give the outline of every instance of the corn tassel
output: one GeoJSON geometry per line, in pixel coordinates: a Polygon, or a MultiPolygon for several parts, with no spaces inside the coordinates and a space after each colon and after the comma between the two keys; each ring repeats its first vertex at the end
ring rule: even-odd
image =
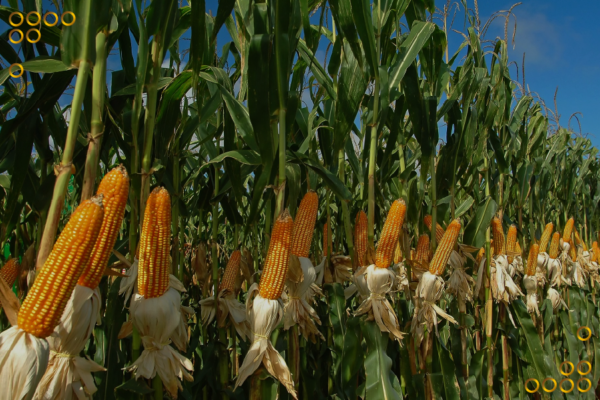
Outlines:
{"type": "Polygon", "coordinates": [[[395,246],[398,241],[400,230],[402,227],[406,212],[406,206],[403,199],[394,201],[388,213],[381,235],[377,244],[375,265],[379,268],[388,268],[392,262],[395,246]]]}

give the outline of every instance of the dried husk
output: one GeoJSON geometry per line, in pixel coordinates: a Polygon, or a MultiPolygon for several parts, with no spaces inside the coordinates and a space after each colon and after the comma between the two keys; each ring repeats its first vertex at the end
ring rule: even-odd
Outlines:
{"type": "Polygon", "coordinates": [[[120,284],[119,295],[125,295],[124,305],[126,305],[133,292],[137,293],[137,287],[138,265],[139,261],[137,256],[127,272],[127,277],[122,278],[120,284]]]}
{"type": "MultiPolygon", "coordinates": [[[[508,266],[508,261],[505,255],[495,256],[492,261],[491,270],[491,290],[493,298],[497,302],[503,302],[508,304],[523,294],[519,287],[515,283],[507,270],[508,266]]],[[[485,273],[486,258],[483,258],[480,263],[475,291],[478,295],[482,295],[483,284],[485,273]]]]}
{"type": "Polygon", "coordinates": [[[367,283],[365,274],[364,273],[367,267],[362,267],[357,269],[352,277],[353,284],[347,287],[344,291],[346,300],[348,299],[358,292],[359,294],[359,300],[362,302],[369,297],[370,293],[367,283]]]}
{"type": "Polygon", "coordinates": [[[317,274],[316,281],[317,285],[321,287],[323,283],[338,283],[343,284],[348,281],[352,281],[352,262],[350,257],[339,254],[333,254],[330,259],[330,265],[326,267],[326,257],[324,257],[319,265],[315,269],[317,274]]]}
{"type": "Polygon", "coordinates": [[[415,295],[417,300],[411,325],[411,330],[416,346],[420,345],[424,337],[425,329],[430,333],[435,329],[436,334],[438,334],[437,327],[438,321],[437,317],[438,315],[455,324],[458,324],[454,318],[439,307],[436,304],[444,293],[444,280],[439,276],[432,274],[428,271],[423,273],[416,290],[415,295]]]}
{"type": "Polygon", "coordinates": [[[369,291],[369,297],[365,299],[355,313],[355,315],[359,315],[368,314],[368,320],[375,320],[381,331],[389,333],[391,338],[401,341],[403,337],[403,333],[400,330],[399,322],[394,309],[386,297],[386,294],[390,292],[395,282],[395,273],[389,269],[378,268],[373,264],[367,267],[364,273],[369,291]]]}
{"type": "Polygon", "coordinates": [[[548,281],[551,288],[556,286],[560,287],[562,282],[562,264],[560,258],[553,259],[549,258],[547,265],[547,273],[548,281]]]}
{"type": "Polygon", "coordinates": [[[170,344],[170,338],[175,332],[182,319],[180,308],[180,293],[176,290],[170,287],[162,296],[147,299],[137,293],[133,297],[130,310],[133,323],[140,334],[144,348],[142,355],[127,369],[134,371],[134,376],[137,380],[141,377],[151,379],[159,375],[165,387],[172,397],[177,398],[178,389],[182,390],[181,379],[193,381],[193,376],[187,371],[193,371],[193,366],[190,360],[177,352],[170,344]]]}
{"type": "Polygon", "coordinates": [[[537,300],[537,294],[538,282],[536,276],[523,276],[523,285],[526,291],[526,299],[527,309],[530,314],[534,313],[539,316],[540,314],[538,307],[537,300]]]}
{"type": "Polygon", "coordinates": [[[554,311],[558,311],[561,307],[563,307],[567,310],[569,309],[568,308],[566,304],[562,298],[559,292],[553,288],[549,288],[547,292],[547,298],[550,299],[554,311]]]}
{"type": "Polygon", "coordinates": [[[297,324],[300,332],[306,339],[315,343],[318,336],[321,340],[326,340],[318,329],[316,325],[321,325],[320,318],[309,302],[310,300],[307,296],[316,278],[316,274],[315,269],[310,259],[303,257],[298,257],[303,276],[303,281],[296,283],[286,280],[287,296],[288,300],[284,308],[284,330],[288,330],[293,326],[297,324]]]}
{"type": "Polygon", "coordinates": [[[101,296],[98,288],[92,289],[77,284],[67,304],[59,324],[54,330],[54,334],[47,339],[50,350],[50,356],[47,369],[37,388],[34,399],[39,400],[64,399],[90,399],[97,390],[92,372],[106,371],[106,369],[87,357],[85,358],[79,356],[91,335],[98,320],[101,303],[101,296]]]}
{"type": "Polygon", "coordinates": [[[13,400],[28,400],[32,399],[39,381],[41,380],[47,367],[49,358],[49,347],[48,343],[45,339],[41,339],[22,330],[15,325],[0,334],[0,383],[0,399],[13,400]]]}
{"type": "Polygon", "coordinates": [[[279,354],[270,341],[270,335],[280,322],[283,317],[284,311],[283,301],[281,299],[271,300],[262,298],[259,293],[259,288],[257,284],[253,284],[248,291],[246,304],[247,316],[250,326],[250,336],[251,344],[249,349],[239,370],[238,377],[235,384],[234,391],[239,386],[251,375],[255,372],[262,363],[270,374],[282,383],[290,394],[297,400],[297,396],[291,374],[283,357],[279,354]]]}
{"type": "MultiPolygon", "coordinates": [[[[451,273],[447,283],[446,293],[447,293],[458,299],[459,310],[463,310],[466,306],[466,302],[473,302],[473,293],[472,286],[474,283],[474,279],[464,271],[464,266],[466,263],[468,253],[466,254],[459,251],[453,251],[450,256],[449,263],[451,267],[451,273]]],[[[472,256],[469,258],[473,259],[472,256]]]]}
{"type": "Polygon", "coordinates": [[[217,323],[219,327],[225,327],[228,319],[232,323],[241,339],[245,341],[249,334],[249,326],[246,317],[246,309],[244,305],[238,301],[234,294],[227,290],[220,290],[218,297],[218,313],[215,305],[214,296],[208,297],[200,301],[202,323],[204,326],[211,324],[217,314],[217,323]]]}
{"type": "Polygon", "coordinates": [[[547,282],[547,267],[550,259],[548,254],[544,252],[538,254],[536,270],[536,276],[537,280],[538,288],[543,290],[547,282]]]}
{"type": "Polygon", "coordinates": [[[391,267],[395,275],[395,282],[394,286],[395,290],[406,293],[407,296],[410,296],[410,284],[408,276],[408,272],[405,265],[404,261],[395,264],[391,267]]]}

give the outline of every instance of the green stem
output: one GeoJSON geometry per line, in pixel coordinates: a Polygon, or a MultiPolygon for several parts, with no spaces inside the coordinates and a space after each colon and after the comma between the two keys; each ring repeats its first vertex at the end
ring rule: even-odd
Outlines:
{"type": "MultiPolygon", "coordinates": [[[[488,397],[493,398],[493,353],[492,330],[493,301],[490,288],[491,276],[491,246],[490,244],[491,238],[489,225],[486,232],[485,254],[486,256],[486,279],[485,292],[486,304],[485,311],[486,321],[484,322],[486,326],[486,335],[488,371],[487,379],[488,389],[488,397]]],[[[489,161],[486,155],[484,158],[485,178],[485,190],[486,198],[490,197],[489,168],[489,161]]]]}
{"type": "Polygon", "coordinates": [[[300,379],[300,347],[298,329],[298,325],[293,325],[288,331],[288,352],[287,356],[288,360],[288,364],[294,385],[295,388],[298,388],[299,383],[300,379]]]}
{"type": "MultiPolygon", "coordinates": [[[[354,266],[354,251],[352,231],[352,226],[347,202],[341,199],[346,240],[346,244],[348,248],[349,254],[354,266]]],[[[343,148],[339,153],[339,176],[342,183],[345,184],[345,152],[343,148]]]]}
{"type": "Polygon", "coordinates": [[[106,63],[106,36],[105,32],[99,32],[96,36],[96,61],[93,72],[92,96],[91,130],[85,167],[81,199],[83,201],[92,197],[95,189],[95,183],[102,137],[104,130],[104,124],[102,118],[105,97],[106,63]]]}
{"type": "Polygon", "coordinates": [[[277,5],[275,25],[275,51],[277,82],[279,106],[279,136],[278,134],[279,141],[278,150],[279,162],[278,181],[277,185],[278,189],[275,213],[276,218],[283,212],[285,203],[286,163],[286,104],[288,85],[286,77],[288,76],[286,55],[289,50],[284,48],[287,44],[283,39],[284,34],[282,30],[285,22],[285,16],[289,19],[289,15],[284,15],[279,9],[281,6],[279,2],[288,0],[277,0],[277,5]]]}
{"type": "MultiPolygon", "coordinates": [[[[173,272],[181,282],[183,279],[183,266],[180,260],[180,256],[179,227],[180,223],[179,219],[180,211],[179,206],[181,193],[174,193],[172,201],[172,225],[173,235],[172,258],[172,262],[173,272]]],[[[175,190],[182,190],[180,186],[180,178],[181,170],[180,172],[179,147],[179,139],[177,138],[174,143],[175,154],[173,154],[173,186],[175,190]]]]}
{"type": "Polygon", "coordinates": [[[163,398],[163,386],[162,381],[159,375],[158,374],[153,378],[152,385],[154,392],[154,399],[157,400],[162,400],[163,398]]]}
{"type": "Polygon", "coordinates": [[[437,228],[437,197],[436,182],[435,159],[434,153],[431,158],[431,181],[430,185],[432,208],[432,217],[431,240],[431,249],[434,254],[437,246],[436,232],[437,228]]]}
{"type": "Polygon", "coordinates": [[[45,224],[36,264],[36,269],[40,270],[44,264],[52,249],[59,223],[65,199],[67,187],[72,174],[71,167],[78,134],[80,115],[88,78],[91,66],[90,62],[86,60],[82,60],[79,65],[79,69],[76,82],[71,110],[71,117],[68,128],[66,141],[58,175],[55,183],[53,195],[48,214],[48,218],[45,224]]]}

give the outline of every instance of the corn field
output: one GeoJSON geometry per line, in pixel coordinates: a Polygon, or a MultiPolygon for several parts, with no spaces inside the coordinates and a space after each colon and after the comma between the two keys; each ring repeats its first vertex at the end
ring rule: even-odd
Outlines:
{"type": "Polygon", "coordinates": [[[561,124],[560,114],[525,84],[525,67],[508,61],[512,48],[513,8],[493,14],[504,26],[504,37],[486,37],[491,21],[481,21],[476,0],[434,4],[434,0],[220,0],[212,11],[203,0],[21,0],[0,4],[0,18],[9,29],[0,36],[0,106],[0,400],[47,399],[395,399],[594,399],[600,391],[600,315],[596,291],[600,286],[600,159],[590,140],[561,124]],[[36,30],[18,45],[16,27],[36,30]],[[450,32],[459,31],[462,43],[449,43],[450,32]],[[117,69],[107,61],[112,53],[121,59],[117,69]]]}

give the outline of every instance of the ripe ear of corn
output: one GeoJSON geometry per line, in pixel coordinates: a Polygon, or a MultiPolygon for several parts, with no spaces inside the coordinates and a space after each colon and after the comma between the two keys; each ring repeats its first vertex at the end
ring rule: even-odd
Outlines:
{"type": "Polygon", "coordinates": [[[80,276],[88,261],[101,228],[103,217],[102,196],[96,196],[80,204],[61,233],[43,267],[40,271],[18,314],[18,325],[22,330],[40,338],[44,338],[50,335],[60,320],[66,305],[80,276]]]}
{"type": "Polygon", "coordinates": [[[276,221],[272,233],[269,247],[259,286],[259,294],[263,299],[275,300],[280,298],[283,291],[285,281],[289,265],[289,258],[291,243],[291,237],[294,223],[292,218],[286,209],[276,221]]]}
{"type": "Polygon", "coordinates": [[[559,232],[555,232],[552,237],[551,244],[550,242],[549,256],[551,259],[555,259],[558,257],[560,241],[560,236],[559,232]]]}
{"type": "Polygon", "coordinates": [[[531,276],[535,275],[537,266],[537,259],[539,252],[539,245],[535,243],[531,245],[528,257],[525,274],[529,276],[531,276]]]}
{"type": "Polygon", "coordinates": [[[569,255],[571,258],[574,263],[577,259],[577,251],[574,245],[572,243],[569,249],[569,255]]]}
{"type": "Polygon", "coordinates": [[[577,230],[572,231],[574,232],[575,241],[576,245],[582,246],[583,250],[584,251],[588,251],[587,245],[585,243],[581,238],[577,230]]]}
{"type": "Polygon", "coordinates": [[[307,192],[301,202],[295,219],[291,242],[291,253],[299,257],[303,257],[308,258],[314,231],[318,209],[318,195],[312,190],[307,192]]]}
{"type": "Polygon", "coordinates": [[[515,252],[521,254],[522,256],[522,250],[519,242],[517,240],[516,245],[515,252]]]}
{"type": "Polygon", "coordinates": [[[219,287],[219,293],[223,290],[227,290],[232,293],[235,293],[236,289],[236,280],[240,275],[240,269],[241,253],[239,250],[235,250],[231,255],[228,262],[223,275],[221,283],[219,287]]]}
{"type": "Polygon", "coordinates": [[[169,285],[169,265],[171,230],[171,203],[170,196],[167,190],[161,187],[156,187],[147,199],[140,241],[138,291],[145,298],[153,298],[163,296],[169,285]]]}
{"type": "Polygon", "coordinates": [[[367,227],[368,221],[366,213],[362,209],[356,214],[354,233],[354,242],[355,254],[358,260],[359,266],[363,266],[366,265],[366,254],[367,250],[368,236],[367,227]]]}
{"type": "Polygon", "coordinates": [[[17,258],[10,258],[0,270],[0,277],[6,282],[8,286],[12,286],[17,278],[19,273],[20,268],[20,264],[17,258]]]}
{"type": "Polygon", "coordinates": [[[402,252],[400,244],[400,242],[397,242],[394,253],[394,264],[396,264],[402,262],[403,259],[402,252]]]}
{"type": "Polygon", "coordinates": [[[430,242],[428,234],[424,234],[419,237],[417,244],[416,253],[416,260],[419,262],[424,262],[428,263],[430,260],[430,242]]]}
{"type": "Polygon", "coordinates": [[[539,252],[546,252],[547,250],[548,245],[552,236],[553,229],[554,227],[553,223],[547,223],[541,237],[539,248],[539,252]]]}
{"type": "Polygon", "coordinates": [[[129,191],[129,178],[124,167],[120,165],[109,172],[102,180],[99,186],[97,194],[103,194],[104,217],[100,233],[92,251],[92,254],[86,267],[83,273],[79,279],[78,284],[93,289],[97,287],[107,266],[108,261],[114,246],[123,219],[129,191]]]}
{"type": "MultiPolygon", "coordinates": [[[[517,229],[515,225],[511,225],[508,230],[506,246],[507,252],[509,252],[513,253],[516,251],[517,233],[517,229]]],[[[514,257],[513,256],[509,254],[508,257],[508,263],[512,263],[514,257]]]]}
{"type": "Polygon", "coordinates": [[[429,268],[429,272],[440,277],[443,274],[451,254],[457,241],[461,228],[461,223],[457,218],[449,224],[435,252],[429,268]]]}
{"type": "Polygon", "coordinates": [[[403,199],[394,201],[388,213],[381,235],[377,244],[375,265],[379,268],[388,268],[392,262],[394,249],[399,237],[400,231],[403,224],[406,212],[406,205],[403,199]]]}
{"type": "Polygon", "coordinates": [[[571,239],[571,237],[574,225],[574,219],[570,218],[567,222],[564,228],[563,233],[563,241],[566,242],[570,243],[571,239]]]}
{"type": "MultiPolygon", "coordinates": [[[[436,222],[436,243],[440,242],[444,234],[444,230],[439,223],[436,222]]],[[[431,215],[426,215],[424,218],[424,222],[430,231],[430,233],[432,229],[433,219],[431,215]]]]}
{"type": "Polygon", "coordinates": [[[502,223],[498,217],[494,217],[492,221],[492,231],[494,242],[494,256],[505,255],[505,239],[503,230],[502,223]]]}

